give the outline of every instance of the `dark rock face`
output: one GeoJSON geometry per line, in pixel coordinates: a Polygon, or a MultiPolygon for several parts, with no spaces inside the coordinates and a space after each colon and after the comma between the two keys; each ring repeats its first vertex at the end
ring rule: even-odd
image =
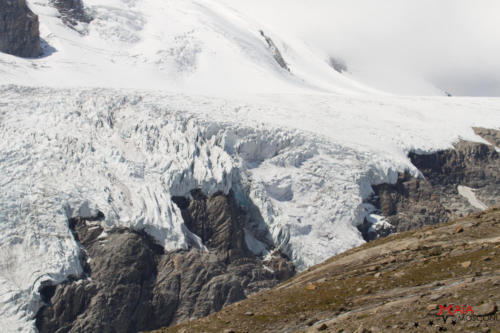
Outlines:
{"type": "Polygon", "coordinates": [[[92,20],[90,16],[85,13],[83,5],[81,0],[52,0],[52,2],[58,10],[61,15],[62,19],[64,23],[70,26],[74,26],[81,22],[88,23],[92,20]]]}
{"type": "Polygon", "coordinates": [[[448,193],[448,200],[442,200],[442,202],[452,213],[452,217],[459,217],[474,211],[469,208],[465,210],[461,209],[454,202],[453,198],[457,193],[457,186],[461,185],[469,187],[475,190],[476,197],[488,206],[492,206],[499,202],[500,196],[500,157],[494,146],[470,142],[463,141],[456,145],[455,150],[446,150],[430,155],[421,155],[411,154],[410,157],[414,165],[421,170],[425,177],[433,187],[440,187],[443,193],[448,193]]]}
{"type": "Polygon", "coordinates": [[[265,40],[274,58],[279,65],[284,69],[288,71],[290,71],[290,70],[281,53],[271,38],[269,37],[261,30],[260,33],[261,35],[265,40]]]}
{"type": "Polygon", "coordinates": [[[200,237],[205,245],[210,249],[234,255],[248,255],[244,239],[243,222],[241,219],[244,214],[238,206],[232,196],[227,197],[222,194],[216,194],[210,198],[206,196],[200,191],[196,190],[191,192],[192,201],[184,201],[180,198],[173,198],[177,202],[181,209],[184,221],[189,230],[200,237]]]}
{"type": "Polygon", "coordinates": [[[405,173],[400,174],[396,184],[382,184],[373,186],[374,196],[367,201],[374,205],[392,226],[383,230],[377,231],[370,229],[370,224],[366,219],[360,230],[366,239],[371,240],[395,232],[405,231],[442,222],[471,213],[478,210],[464,197],[458,192],[458,186],[465,186],[473,189],[476,198],[488,206],[492,206],[500,201],[500,156],[493,146],[477,143],[461,141],[452,149],[440,151],[432,154],[422,155],[414,153],[409,154],[411,161],[424,175],[425,179],[416,179],[405,173]]]}
{"type": "Polygon", "coordinates": [[[220,194],[208,197],[195,190],[192,201],[182,197],[174,199],[182,208],[188,227],[202,238],[209,252],[194,248],[187,251],[164,252],[146,233],[127,229],[115,229],[104,234],[96,216],[92,221],[76,217],[69,222],[75,237],[82,246],[82,262],[86,275],[77,280],[73,279],[57,286],[46,286],[40,291],[47,304],[37,313],[36,323],[40,332],[134,332],[154,329],[191,318],[205,316],[264,288],[269,288],[294,274],[294,267],[285,257],[277,256],[266,264],[249,254],[243,238],[240,211],[231,194],[227,196],[220,194]],[[273,269],[264,268],[264,264],[273,269]]]}
{"type": "Polygon", "coordinates": [[[28,7],[25,0],[2,0],[0,3],[0,52],[2,52],[22,57],[39,57],[42,53],[40,45],[39,25],[38,17],[28,7]]]}

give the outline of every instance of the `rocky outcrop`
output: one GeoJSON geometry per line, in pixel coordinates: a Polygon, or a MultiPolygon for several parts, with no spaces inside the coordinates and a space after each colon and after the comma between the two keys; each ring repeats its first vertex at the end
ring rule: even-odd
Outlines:
{"type": "Polygon", "coordinates": [[[330,57],[329,62],[329,64],[333,69],[339,73],[347,72],[348,70],[346,63],[341,59],[333,57],[330,57]]]}
{"type": "Polygon", "coordinates": [[[153,329],[192,318],[205,316],[264,288],[269,288],[294,274],[293,267],[285,257],[277,256],[269,262],[264,262],[250,254],[244,241],[241,210],[237,205],[232,194],[207,196],[199,191],[193,191],[191,199],[178,197],[174,199],[182,209],[188,228],[202,239],[208,251],[195,248],[170,252],[166,252],[144,232],[127,229],[116,229],[105,232],[98,222],[99,216],[91,220],[80,218],[71,219],[70,224],[76,240],[80,243],[85,276],[54,286],[47,285],[40,291],[46,303],[37,314],[36,323],[40,332],[134,332],[153,329]]]}
{"type": "Polygon", "coordinates": [[[28,7],[25,0],[2,0],[0,3],[0,52],[2,52],[22,57],[38,57],[42,53],[40,45],[39,26],[38,17],[28,7]]]}
{"type": "Polygon", "coordinates": [[[359,227],[366,240],[371,240],[395,231],[400,232],[438,223],[469,214],[476,211],[481,210],[481,206],[490,207],[498,203],[500,199],[500,159],[495,147],[479,143],[461,141],[452,149],[440,151],[430,154],[418,154],[413,152],[408,155],[411,161],[423,174],[424,178],[413,178],[407,173],[400,173],[396,184],[382,184],[373,186],[374,195],[367,201],[377,208],[377,213],[385,217],[390,226],[375,231],[367,220],[359,227]]]}
{"type": "Polygon", "coordinates": [[[498,319],[500,304],[500,251],[498,244],[500,233],[500,209],[492,209],[447,223],[426,227],[420,230],[396,234],[364,244],[333,257],[301,273],[272,289],[261,292],[207,317],[183,323],[156,331],[154,333],[249,332],[305,332],[309,333],[324,332],[468,332],[500,332],[500,323],[498,319]],[[441,306],[447,307],[451,305],[451,314],[445,310],[440,316],[441,306]]]}
{"type": "Polygon", "coordinates": [[[284,59],[281,53],[278,48],[270,37],[268,37],[261,29],[260,33],[261,35],[265,40],[273,56],[273,57],[280,66],[284,69],[288,71],[290,71],[290,69],[284,59]]]}
{"type": "Polygon", "coordinates": [[[231,257],[245,256],[249,255],[244,238],[243,219],[244,213],[237,204],[232,196],[226,196],[221,193],[208,197],[198,190],[191,192],[191,200],[184,198],[175,197],[173,199],[181,209],[185,224],[189,230],[200,237],[202,241],[209,249],[226,254],[231,257]]]}
{"type": "Polygon", "coordinates": [[[57,8],[59,12],[64,23],[69,26],[76,26],[80,22],[89,23],[92,19],[85,11],[81,0],[52,0],[53,5],[57,8]]]}
{"type": "Polygon", "coordinates": [[[474,128],[473,128],[475,133],[493,145],[499,148],[500,148],[500,130],[491,129],[485,128],[476,127],[474,128]]]}

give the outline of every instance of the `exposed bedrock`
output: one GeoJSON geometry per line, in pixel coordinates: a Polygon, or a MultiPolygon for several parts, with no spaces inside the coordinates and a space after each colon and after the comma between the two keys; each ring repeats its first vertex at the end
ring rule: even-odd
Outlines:
{"type": "MultiPolygon", "coordinates": [[[[405,231],[445,221],[496,205],[500,200],[500,156],[493,145],[461,141],[455,145],[455,149],[442,150],[431,154],[418,154],[413,152],[408,155],[411,161],[423,174],[424,178],[415,178],[407,173],[400,173],[396,184],[382,184],[373,186],[374,194],[367,202],[376,207],[375,213],[382,215],[389,224],[377,229],[367,218],[359,228],[366,240],[371,240],[395,232],[405,231]]],[[[498,135],[499,131],[486,130],[492,136],[498,135]]]]}
{"type": "Polygon", "coordinates": [[[82,0],[50,0],[53,4],[58,10],[64,23],[70,26],[74,26],[78,24],[78,22],[88,23],[93,19],[85,12],[82,0]]]}
{"type": "Polygon", "coordinates": [[[500,130],[491,129],[476,127],[474,128],[473,128],[475,133],[493,145],[500,148],[500,130]]]}
{"type": "Polygon", "coordinates": [[[86,276],[71,279],[56,286],[47,285],[40,290],[45,304],[39,311],[36,318],[36,324],[40,332],[134,332],[154,329],[180,321],[207,315],[264,288],[269,288],[294,274],[294,267],[287,258],[278,254],[266,262],[253,256],[247,248],[244,240],[242,211],[236,203],[232,193],[228,195],[219,194],[209,197],[198,191],[193,191],[190,199],[175,197],[175,201],[181,208],[188,228],[202,239],[208,251],[193,247],[188,250],[166,252],[145,232],[128,229],[115,229],[105,232],[98,220],[103,216],[97,216],[93,219],[76,218],[69,220],[75,239],[81,244],[81,260],[86,276]]]}
{"type": "Polygon", "coordinates": [[[339,73],[347,72],[348,70],[347,66],[344,60],[334,57],[330,57],[328,63],[329,61],[329,64],[333,69],[339,73]]]}
{"type": "Polygon", "coordinates": [[[218,194],[209,197],[198,190],[191,191],[191,192],[191,199],[180,197],[174,197],[173,200],[178,205],[181,210],[185,224],[190,231],[200,237],[204,245],[210,249],[231,256],[249,255],[244,238],[243,219],[244,213],[236,203],[233,195],[229,196],[218,194]]]}
{"type": "Polygon", "coordinates": [[[290,71],[290,68],[289,68],[280,51],[272,39],[265,34],[261,29],[260,33],[261,35],[265,40],[267,44],[270,51],[271,51],[272,55],[275,60],[279,65],[279,66],[288,71],[290,71]]]}
{"type": "Polygon", "coordinates": [[[2,52],[22,57],[39,57],[42,53],[40,45],[39,24],[38,17],[28,7],[25,0],[2,0],[0,3],[0,52],[2,52]]]}

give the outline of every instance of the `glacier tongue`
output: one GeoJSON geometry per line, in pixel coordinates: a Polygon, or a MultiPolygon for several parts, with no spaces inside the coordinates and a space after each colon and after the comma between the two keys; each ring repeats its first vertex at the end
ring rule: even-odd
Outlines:
{"type": "Polygon", "coordinates": [[[32,96],[34,92],[27,89],[8,88],[1,93],[7,97],[9,108],[2,107],[1,176],[0,213],[1,225],[0,252],[2,300],[1,313],[5,316],[14,315],[20,308],[15,310],[4,308],[13,298],[18,299],[27,315],[32,316],[38,307],[36,294],[40,283],[46,280],[61,281],[69,275],[79,275],[78,248],[67,228],[68,218],[77,215],[88,215],[97,209],[104,213],[107,226],[128,226],[147,230],[168,249],[187,248],[186,237],[180,212],[170,199],[172,195],[184,195],[194,188],[199,188],[208,193],[219,191],[229,192],[234,167],[230,157],[210,139],[204,138],[200,128],[194,121],[163,108],[139,106],[140,97],[115,96],[111,93],[67,91],[57,97],[49,91],[42,91],[32,100],[20,96],[32,96]],[[27,308],[21,303],[29,300],[31,304],[27,308]]]}
{"type": "Polygon", "coordinates": [[[168,249],[186,248],[192,235],[184,226],[180,211],[172,201],[171,196],[185,196],[196,187],[209,194],[234,190],[240,203],[255,216],[246,229],[248,242],[254,252],[266,255],[262,242],[271,242],[289,255],[300,270],[364,242],[356,227],[366,215],[361,200],[371,191],[370,183],[394,182],[398,170],[413,169],[405,155],[410,148],[429,150],[445,147],[461,136],[476,139],[470,128],[471,124],[479,125],[487,119],[489,123],[500,124],[500,118],[491,111],[499,108],[496,101],[484,100],[480,107],[465,99],[450,105],[448,101],[371,96],[363,98],[322,95],[294,96],[242,96],[239,100],[189,95],[105,89],[62,89],[1,86],[0,91],[0,292],[0,315],[8,327],[28,331],[39,305],[38,287],[44,280],[58,282],[81,271],[78,260],[78,247],[71,235],[67,223],[69,216],[104,214],[106,227],[124,226],[146,230],[168,249]],[[447,117],[451,120],[446,124],[435,120],[447,117]],[[411,112],[413,105],[417,105],[419,112],[411,112]],[[438,106],[442,113],[433,112],[438,106]]]}
{"type": "MultiPolygon", "coordinates": [[[[102,211],[107,227],[124,226],[146,230],[168,249],[186,248],[191,234],[184,226],[181,213],[170,197],[188,195],[190,190],[198,188],[209,195],[219,191],[226,193],[234,186],[244,207],[255,206],[261,218],[248,226],[249,238],[254,240],[252,233],[272,236],[267,241],[272,242],[287,252],[301,269],[362,242],[352,225],[353,215],[349,208],[360,203],[359,195],[352,195],[348,205],[334,196],[336,189],[351,178],[335,171],[344,160],[339,147],[331,147],[297,131],[244,126],[240,123],[214,121],[169,105],[183,102],[184,96],[144,94],[102,90],[61,90],[24,88],[9,86],[1,89],[2,102],[0,106],[1,154],[0,232],[1,297],[0,312],[5,317],[23,321],[35,314],[39,305],[38,288],[45,280],[60,282],[70,275],[79,275],[78,247],[70,233],[67,224],[68,218],[75,216],[91,216],[102,211]],[[344,219],[333,223],[340,212],[344,219]]],[[[185,101],[187,107],[197,109],[194,101],[185,101]]],[[[254,251],[263,255],[261,246],[257,241],[254,251]]]]}

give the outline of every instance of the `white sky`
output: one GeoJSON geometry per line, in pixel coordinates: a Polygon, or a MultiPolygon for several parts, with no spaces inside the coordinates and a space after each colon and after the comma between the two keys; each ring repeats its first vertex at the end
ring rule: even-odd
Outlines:
{"type": "Polygon", "coordinates": [[[239,9],[269,27],[279,32],[297,35],[311,46],[329,55],[344,59],[353,75],[358,79],[381,89],[402,93],[419,93],[426,84],[450,92],[454,95],[500,96],[500,1],[496,0],[289,0],[219,0],[239,9]]]}

